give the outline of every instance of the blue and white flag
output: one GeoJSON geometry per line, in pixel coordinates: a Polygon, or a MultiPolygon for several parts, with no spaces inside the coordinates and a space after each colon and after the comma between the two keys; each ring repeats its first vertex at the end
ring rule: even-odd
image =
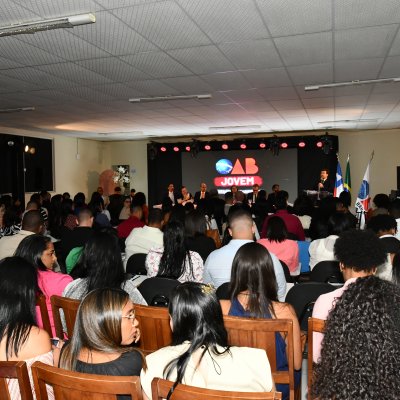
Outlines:
{"type": "Polygon", "coordinates": [[[364,229],[365,225],[365,216],[370,207],[370,190],[369,186],[370,166],[373,156],[372,152],[371,158],[368,164],[363,178],[355,205],[356,213],[359,221],[359,225],[360,229],[364,229]]]}
{"type": "Polygon", "coordinates": [[[339,160],[338,159],[337,167],[335,184],[333,196],[335,197],[339,197],[339,196],[344,190],[343,179],[341,167],[339,160]]]}

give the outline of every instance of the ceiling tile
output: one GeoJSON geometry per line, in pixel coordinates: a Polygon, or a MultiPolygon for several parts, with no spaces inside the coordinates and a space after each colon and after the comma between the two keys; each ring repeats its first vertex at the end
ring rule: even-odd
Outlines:
{"type": "Polygon", "coordinates": [[[162,80],[163,83],[175,89],[179,92],[185,94],[198,94],[206,92],[212,92],[213,88],[201,79],[195,76],[190,76],[188,77],[167,78],[162,80]]]}
{"type": "Polygon", "coordinates": [[[214,90],[242,90],[251,88],[251,84],[242,76],[240,72],[227,72],[223,73],[218,73],[206,75],[202,75],[201,78],[205,80],[208,84],[214,88],[214,90]]]}
{"type": "Polygon", "coordinates": [[[396,56],[398,57],[390,57],[386,58],[381,71],[380,74],[380,78],[400,77],[400,56],[396,56]]]}
{"type": "Polygon", "coordinates": [[[292,81],[296,85],[302,85],[300,84],[308,85],[326,83],[331,83],[333,80],[333,69],[332,64],[328,63],[323,63],[325,64],[306,65],[295,67],[288,67],[287,69],[292,81]]]}
{"type": "Polygon", "coordinates": [[[380,58],[375,59],[353,60],[343,60],[335,62],[334,71],[334,77],[336,82],[346,81],[375,79],[377,78],[382,65],[384,59],[380,58]]]}
{"type": "Polygon", "coordinates": [[[332,34],[329,32],[324,32],[322,33],[318,33],[276,38],[274,41],[281,56],[286,66],[291,66],[313,64],[318,64],[331,61],[332,59],[332,34]]]}
{"type": "Polygon", "coordinates": [[[262,0],[256,0],[257,4],[272,36],[276,37],[324,31],[331,29],[332,25],[332,13],[331,0],[320,0],[316,1],[304,0],[270,0],[266,1],[262,0]]]}
{"type": "Polygon", "coordinates": [[[243,76],[251,83],[254,88],[260,88],[279,87],[290,86],[291,82],[285,68],[272,68],[274,69],[262,70],[256,70],[242,71],[243,76]]]}

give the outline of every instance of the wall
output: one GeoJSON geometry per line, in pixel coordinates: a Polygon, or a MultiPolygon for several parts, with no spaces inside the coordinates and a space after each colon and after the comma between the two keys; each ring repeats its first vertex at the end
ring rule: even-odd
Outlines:
{"type": "Polygon", "coordinates": [[[147,159],[147,141],[125,141],[121,142],[109,142],[105,143],[107,151],[107,164],[105,168],[111,168],[112,165],[125,164],[129,164],[131,172],[133,170],[136,172],[131,173],[131,182],[130,187],[135,189],[138,192],[144,192],[147,198],[148,196],[148,182],[147,159]]]}
{"type": "Polygon", "coordinates": [[[384,193],[389,194],[391,189],[397,189],[397,182],[396,167],[400,165],[400,129],[393,129],[391,130],[378,130],[351,132],[340,132],[336,133],[339,138],[339,155],[343,175],[345,173],[347,154],[350,154],[350,158],[352,189],[352,199],[354,203],[372,151],[374,151],[374,157],[371,163],[370,172],[370,193],[371,197],[378,193],[384,193]]]}

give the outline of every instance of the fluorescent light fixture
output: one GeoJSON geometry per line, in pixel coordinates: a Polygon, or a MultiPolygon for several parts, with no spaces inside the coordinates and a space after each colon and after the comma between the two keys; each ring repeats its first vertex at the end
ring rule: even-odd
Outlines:
{"type": "Polygon", "coordinates": [[[378,119],[355,119],[353,120],[347,119],[345,120],[340,120],[324,121],[316,122],[319,124],[334,123],[332,124],[339,123],[369,123],[378,122],[378,119]]]}
{"type": "Polygon", "coordinates": [[[333,88],[337,87],[354,86],[368,84],[383,83],[387,83],[400,82],[400,77],[395,77],[397,78],[387,78],[368,80],[357,80],[345,82],[332,83],[328,84],[314,85],[305,86],[304,90],[307,91],[311,91],[318,90],[322,88],[333,88]]]}
{"type": "Polygon", "coordinates": [[[0,113],[10,113],[26,111],[34,111],[35,109],[35,107],[22,107],[18,108],[14,108],[4,109],[0,109],[0,113]]]}
{"type": "Polygon", "coordinates": [[[197,99],[199,100],[204,99],[208,99],[212,98],[212,94],[199,94],[195,95],[179,95],[163,96],[149,97],[137,98],[133,98],[129,99],[129,102],[133,103],[154,102],[162,101],[179,100],[197,99]]]}
{"type": "Polygon", "coordinates": [[[10,36],[22,34],[33,34],[37,32],[42,31],[64,28],[72,28],[75,26],[93,23],[96,21],[95,15],[91,13],[77,15],[37,21],[24,23],[11,25],[6,27],[0,27],[0,37],[6,36],[10,36]]]}
{"type": "Polygon", "coordinates": [[[263,127],[260,125],[238,125],[236,126],[231,126],[209,127],[209,130],[229,130],[246,129],[260,129],[263,127]]]}

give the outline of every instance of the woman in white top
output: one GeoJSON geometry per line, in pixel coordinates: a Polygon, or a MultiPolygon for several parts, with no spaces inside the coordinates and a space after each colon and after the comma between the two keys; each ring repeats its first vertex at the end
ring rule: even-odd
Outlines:
{"type": "Polygon", "coordinates": [[[173,337],[172,345],[154,352],[146,357],[147,369],[141,371],[141,382],[145,400],[151,398],[151,382],[154,377],[161,377],[175,382],[169,393],[168,398],[179,383],[211,389],[222,390],[265,392],[275,390],[268,359],[265,350],[243,347],[229,347],[227,333],[224,326],[222,312],[213,287],[203,284],[191,282],[186,282],[176,287],[173,292],[169,307],[173,337]]]}
{"type": "MultiPolygon", "coordinates": [[[[37,326],[35,309],[37,288],[37,276],[36,269],[28,262],[20,257],[6,257],[0,263],[0,361],[26,361],[31,381],[32,382],[30,367],[36,360],[51,365],[53,364],[53,356],[51,350],[50,338],[47,332],[37,326]]],[[[8,384],[11,400],[18,400],[21,398],[17,379],[10,379],[8,384]]],[[[49,392],[49,398],[52,397],[49,392]]]]}
{"type": "Polygon", "coordinates": [[[179,280],[181,282],[192,281],[199,282],[203,282],[203,271],[204,269],[202,257],[196,252],[187,250],[185,243],[184,225],[178,221],[170,221],[165,228],[163,238],[163,248],[151,248],[147,256],[145,264],[148,278],[156,276],[179,280]]]}

